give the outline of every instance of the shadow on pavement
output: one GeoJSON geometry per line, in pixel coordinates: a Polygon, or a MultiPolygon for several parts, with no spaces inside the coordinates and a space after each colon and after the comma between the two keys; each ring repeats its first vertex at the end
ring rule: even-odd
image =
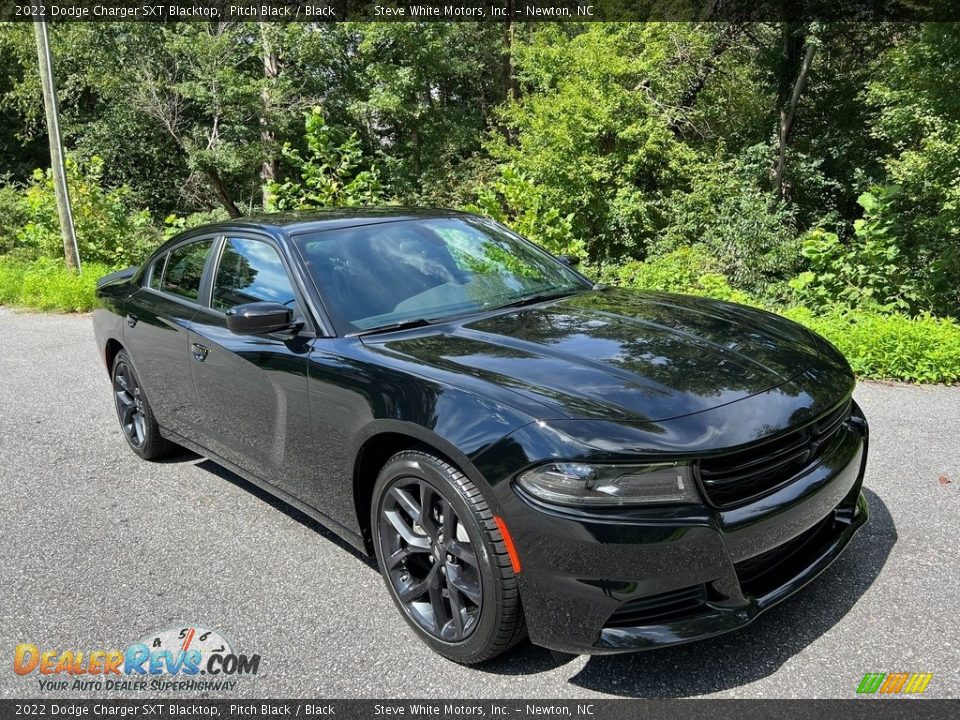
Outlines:
{"type": "MultiPolygon", "coordinates": [[[[320,523],[296,508],[231,471],[208,459],[203,459],[195,465],[225,480],[246,491],[310,529],[349,553],[369,567],[379,572],[375,560],[365,555],[320,523]]],[[[200,458],[190,451],[183,451],[189,454],[182,456],[178,453],[170,458],[172,462],[179,456],[181,461],[200,458]]]]}
{"type": "Polygon", "coordinates": [[[816,580],[790,599],[766,612],[745,628],[711,639],[682,646],[626,655],[594,656],[570,682],[574,685],[595,691],[630,697],[684,697],[722,691],[751,683],[774,673],[790,658],[826,633],[846,615],[878,577],[897,539],[894,522],[884,502],[872,491],[864,489],[870,512],[869,521],[858,533],[841,557],[816,580]]]}

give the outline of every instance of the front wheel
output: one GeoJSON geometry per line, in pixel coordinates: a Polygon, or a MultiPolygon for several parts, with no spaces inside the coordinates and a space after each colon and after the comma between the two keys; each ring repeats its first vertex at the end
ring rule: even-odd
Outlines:
{"type": "Polygon", "coordinates": [[[380,472],[373,494],[371,521],[378,564],[395,603],[414,631],[437,652],[452,660],[466,664],[482,662],[512,647],[526,635],[517,582],[502,536],[487,503],[478,488],[449,462],[423,451],[404,451],[392,457],[380,472]]]}

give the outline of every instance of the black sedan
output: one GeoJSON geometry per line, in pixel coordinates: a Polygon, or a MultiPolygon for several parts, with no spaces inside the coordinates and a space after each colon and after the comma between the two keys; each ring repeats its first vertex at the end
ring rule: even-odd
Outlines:
{"type": "Polygon", "coordinates": [[[494,657],[528,635],[534,643],[565,652],[610,653],[657,647],[701,638],[740,627],[811,580],[836,558],[868,516],[861,489],[867,451],[867,423],[851,395],[855,382],[845,359],[824,339],[785,319],[756,309],[698,298],[600,288],[574,270],[571,258],[555,258],[496,223],[460,212],[389,209],[238,220],[192,229],[166,243],[142,265],[101,279],[94,321],[96,339],[111,379],[120,426],[131,449],[145,460],[160,458],[176,443],[207,456],[320,521],[360,550],[375,555],[394,603],[415,632],[442,655],[467,664],[494,657]]]}

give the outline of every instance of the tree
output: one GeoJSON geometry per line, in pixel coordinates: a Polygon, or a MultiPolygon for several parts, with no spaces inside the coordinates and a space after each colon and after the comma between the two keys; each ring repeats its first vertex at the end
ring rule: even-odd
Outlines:
{"type": "Polygon", "coordinates": [[[886,150],[883,160],[888,182],[901,188],[892,204],[904,237],[902,245],[905,257],[900,261],[907,263],[915,280],[938,312],[957,316],[960,312],[960,290],[956,281],[960,273],[960,112],[960,102],[956,90],[960,82],[960,25],[945,23],[921,25],[882,55],[873,66],[874,76],[865,93],[865,98],[875,112],[872,135],[885,144],[886,150]]]}
{"type": "Polygon", "coordinates": [[[295,176],[286,178],[282,183],[272,182],[268,191],[274,200],[274,208],[280,210],[303,210],[329,207],[379,204],[383,197],[376,167],[366,167],[358,134],[354,133],[338,142],[334,139],[334,131],[327,123],[321,110],[316,108],[306,115],[305,131],[308,153],[302,153],[287,143],[283,149],[284,158],[295,170],[295,176]]]}

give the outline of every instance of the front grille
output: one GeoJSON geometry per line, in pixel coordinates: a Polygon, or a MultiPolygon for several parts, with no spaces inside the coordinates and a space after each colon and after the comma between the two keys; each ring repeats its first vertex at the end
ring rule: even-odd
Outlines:
{"type": "Polygon", "coordinates": [[[801,429],[749,449],[700,461],[698,471],[705,494],[712,504],[721,508],[727,508],[760,498],[780,488],[818,461],[851,413],[851,402],[848,400],[801,429]]]}
{"type": "Polygon", "coordinates": [[[766,552],[735,564],[734,568],[744,594],[759,597],[786,583],[805,567],[812,563],[819,551],[827,545],[834,536],[834,513],[797,537],[766,552]]]}
{"type": "Polygon", "coordinates": [[[607,627],[632,627],[663,623],[688,617],[701,609],[706,601],[706,591],[703,584],[678,590],[630,600],[619,607],[611,616],[606,624],[607,627]]]}

